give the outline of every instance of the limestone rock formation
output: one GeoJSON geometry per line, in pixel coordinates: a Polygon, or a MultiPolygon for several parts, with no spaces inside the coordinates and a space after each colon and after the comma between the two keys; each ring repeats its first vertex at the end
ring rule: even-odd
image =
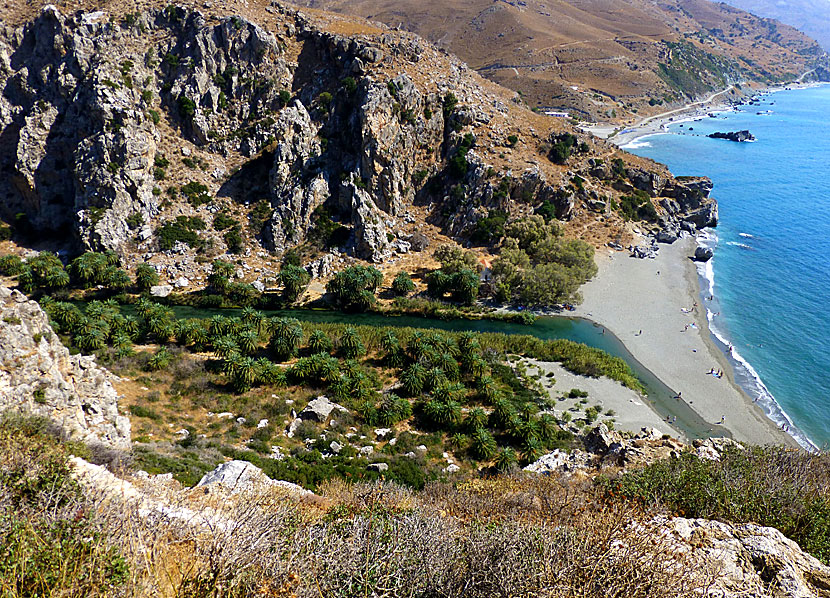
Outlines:
{"type": "Polygon", "coordinates": [[[49,324],[48,317],[36,302],[28,300],[23,294],[0,286],[0,411],[20,411],[50,418],[60,425],[72,439],[126,449],[130,447],[130,424],[128,418],[118,414],[117,395],[110,379],[112,374],[97,365],[94,357],[69,354],[49,324]]]}
{"type": "Polygon", "coordinates": [[[270,487],[281,487],[298,496],[302,496],[312,494],[296,484],[280,480],[271,480],[261,469],[246,461],[234,460],[222,464],[210,472],[206,473],[198,483],[196,487],[204,487],[219,484],[235,493],[242,492],[257,488],[270,487]]]}
{"type": "Polygon", "coordinates": [[[734,598],[751,595],[760,598],[809,598],[817,596],[826,596],[830,586],[830,568],[824,565],[814,557],[802,551],[798,544],[787,538],[778,529],[750,524],[732,524],[702,519],[671,518],[664,522],[659,522],[666,533],[671,533],[676,539],[678,549],[709,559],[715,577],[712,595],[734,598]]]}

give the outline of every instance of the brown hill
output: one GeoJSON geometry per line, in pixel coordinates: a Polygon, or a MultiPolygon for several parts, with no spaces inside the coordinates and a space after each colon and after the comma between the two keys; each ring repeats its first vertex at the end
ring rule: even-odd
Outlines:
{"type": "Polygon", "coordinates": [[[488,78],[520,92],[532,108],[562,108],[575,112],[580,118],[613,119],[627,114],[655,112],[660,104],[681,101],[741,80],[768,83],[791,80],[809,69],[824,53],[815,41],[791,27],[731,7],[702,0],[516,0],[451,0],[443,2],[416,0],[300,0],[303,5],[359,15],[418,33],[454,53],[488,78]]]}

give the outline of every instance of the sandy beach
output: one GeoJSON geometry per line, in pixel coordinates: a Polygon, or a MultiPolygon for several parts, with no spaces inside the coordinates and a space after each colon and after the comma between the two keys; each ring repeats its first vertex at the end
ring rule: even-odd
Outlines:
{"type": "Polygon", "coordinates": [[[613,424],[614,429],[639,433],[645,428],[653,428],[662,433],[678,436],[677,432],[650,407],[640,394],[607,377],[592,378],[573,374],[556,362],[547,362],[530,359],[522,359],[531,374],[541,374],[540,381],[551,397],[556,400],[555,411],[559,414],[570,411],[574,418],[582,417],[586,408],[591,405],[601,407],[602,414],[596,421],[613,424]],[[567,395],[572,388],[587,392],[585,399],[571,398],[567,395]],[[547,376],[552,373],[553,379],[547,376]]]}
{"type": "Polygon", "coordinates": [[[585,317],[603,325],[622,341],[639,362],[669,386],[681,394],[681,399],[717,430],[723,416],[725,427],[736,440],[762,445],[771,443],[798,446],[794,439],[776,426],[734,381],[731,367],[726,357],[712,341],[706,319],[705,308],[700,305],[700,288],[695,264],[687,258],[693,254],[696,244],[694,238],[688,237],[669,245],[662,245],[657,259],[643,259],[629,257],[628,252],[614,252],[597,256],[599,274],[582,288],[584,301],[574,315],[585,317]],[[724,371],[724,376],[720,378],[707,374],[712,368],[724,371]]]}

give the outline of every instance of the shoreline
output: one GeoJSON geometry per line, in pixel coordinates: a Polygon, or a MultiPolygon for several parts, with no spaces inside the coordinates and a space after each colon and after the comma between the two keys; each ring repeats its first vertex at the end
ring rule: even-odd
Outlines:
{"type": "Polygon", "coordinates": [[[584,301],[573,314],[593,321],[605,327],[622,341],[636,359],[659,379],[682,395],[677,401],[687,404],[690,409],[710,424],[713,435],[718,435],[716,430],[728,430],[733,438],[753,444],[781,444],[793,447],[800,446],[795,438],[778,427],[736,381],[733,366],[724,352],[715,344],[709,327],[707,310],[702,304],[700,277],[695,263],[688,259],[697,244],[695,237],[686,237],[670,245],[662,245],[658,256],[655,260],[631,258],[624,252],[614,252],[598,258],[599,274],[583,287],[584,301]],[[724,372],[723,378],[716,378],[706,372],[713,367],[724,372]]]}
{"type": "MultiPolygon", "coordinates": [[[[641,119],[634,124],[618,131],[619,127],[608,123],[581,129],[603,139],[622,149],[651,136],[663,134],[671,134],[666,128],[671,125],[693,121],[707,116],[711,113],[720,113],[734,111],[739,104],[716,98],[733,90],[734,85],[714,93],[701,100],[688,103],[678,108],[641,119]]],[[[823,82],[795,82],[782,86],[742,90],[741,92],[745,98],[761,94],[774,93],[791,89],[801,89],[823,84],[823,82]]]]}

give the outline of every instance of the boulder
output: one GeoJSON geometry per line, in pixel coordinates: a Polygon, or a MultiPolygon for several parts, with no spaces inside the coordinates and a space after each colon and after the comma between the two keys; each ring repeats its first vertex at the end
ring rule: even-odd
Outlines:
{"type": "Polygon", "coordinates": [[[319,396],[314,399],[298,414],[298,418],[304,421],[308,421],[325,422],[334,410],[342,412],[349,412],[346,408],[330,401],[326,396],[319,396]]]}
{"type": "Polygon", "coordinates": [[[366,469],[370,471],[383,472],[388,471],[389,467],[387,463],[370,463],[366,469]]]}
{"type": "Polygon", "coordinates": [[[604,423],[600,423],[589,431],[583,440],[584,445],[588,451],[597,454],[606,454],[614,443],[620,440],[618,434],[610,432],[608,428],[604,423]]]}
{"type": "Polygon", "coordinates": [[[215,485],[220,485],[234,493],[255,489],[259,489],[271,487],[284,489],[295,495],[304,496],[313,494],[298,485],[282,480],[272,480],[259,468],[246,461],[234,460],[222,464],[212,471],[204,475],[198,483],[196,487],[205,487],[215,485]]]}
{"type": "Polygon", "coordinates": [[[150,288],[150,294],[151,296],[163,298],[168,296],[172,293],[173,289],[173,285],[155,285],[150,288]]]}
{"type": "Polygon", "coordinates": [[[421,252],[425,250],[429,247],[430,243],[429,239],[424,233],[420,232],[415,232],[409,240],[410,246],[412,250],[417,252],[421,252]]]}
{"type": "Polygon", "coordinates": [[[700,262],[707,262],[713,257],[714,253],[712,249],[707,247],[702,247],[700,246],[695,249],[694,260],[700,262]]]}
{"type": "Polygon", "coordinates": [[[663,229],[658,232],[656,236],[657,242],[667,244],[672,244],[679,238],[676,232],[670,229],[663,229]]]}
{"type": "Polygon", "coordinates": [[[546,474],[565,472],[570,472],[587,469],[592,460],[591,456],[581,451],[577,450],[568,453],[559,449],[555,450],[541,457],[536,461],[524,467],[524,471],[535,473],[546,474]]]}

